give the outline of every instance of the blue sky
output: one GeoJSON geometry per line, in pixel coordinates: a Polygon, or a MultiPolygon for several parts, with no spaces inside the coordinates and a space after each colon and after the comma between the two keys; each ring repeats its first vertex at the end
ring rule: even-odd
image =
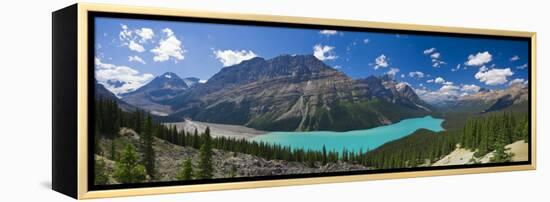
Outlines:
{"type": "Polygon", "coordinates": [[[506,88],[512,83],[527,83],[528,43],[523,41],[435,36],[389,33],[374,33],[331,30],[287,28],[197,23],[109,18],[96,18],[96,79],[110,90],[118,94],[131,91],[148,82],[153,78],[166,72],[173,72],[182,77],[197,77],[205,81],[222,68],[256,56],[268,59],[284,54],[313,54],[324,62],[353,78],[362,78],[374,75],[393,74],[398,81],[406,83],[417,90],[420,95],[434,93],[457,96],[473,93],[480,88],[499,89],[506,88]]]}

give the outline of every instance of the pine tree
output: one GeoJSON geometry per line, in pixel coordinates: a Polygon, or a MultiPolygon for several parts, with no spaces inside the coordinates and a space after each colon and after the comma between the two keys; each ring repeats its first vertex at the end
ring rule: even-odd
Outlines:
{"type": "Polygon", "coordinates": [[[177,180],[192,180],[192,175],[193,171],[192,164],[190,159],[188,159],[184,161],[183,164],[182,169],[181,167],[180,171],[177,176],[176,175],[177,180]]]}
{"type": "Polygon", "coordinates": [[[106,173],[105,162],[103,159],[97,159],[97,156],[96,158],[94,168],[95,181],[95,185],[103,185],[108,183],[108,177],[106,173]]]}
{"type": "Polygon", "coordinates": [[[142,132],[143,160],[143,166],[144,164],[148,175],[152,178],[154,179],[156,174],[155,163],[155,153],[153,147],[153,142],[154,138],[153,137],[152,118],[150,114],[148,112],[147,118],[145,119],[143,128],[142,132]]]}
{"type": "Polygon", "coordinates": [[[511,159],[512,155],[507,152],[510,148],[505,148],[506,144],[506,138],[507,138],[504,133],[498,133],[497,136],[496,142],[494,144],[495,151],[493,153],[493,157],[490,158],[490,162],[494,163],[507,162],[511,161],[511,159]]]}
{"type": "Polygon", "coordinates": [[[123,183],[139,183],[145,181],[146,177],[146,173],[144,165],[139,164],[139,158],[138,154],[135,149],[130,143],[125,148],[123,153],[122,153],[118,162],[116,162],[115,167],[114,177],[116,178],[118,182],[123,183]]]}
{"type": "Polygon", "coordinates": [[[197,177],[201,179],[208,179],[212,178],[213,174],[212,152],[212,145],[211,141],[210,131],[209,127],[207,127],[204,134],[202,135],[203,137],[202,146],[200,147],[199,172],[197,177]]]}
{"type": "Polygon", "coordinates": [[[112,139],[110,144],[110,148],[109,153],[110,155],[110,159],[114,161],[117,160],[116,157],[116,148],[115,139],[112,139]]]}
{"type": "Polygon", "coordinates": [[[323,143],[322,152],[322,165],[326,165],[327,163],[327,154],[325,145],[323,143]]]}

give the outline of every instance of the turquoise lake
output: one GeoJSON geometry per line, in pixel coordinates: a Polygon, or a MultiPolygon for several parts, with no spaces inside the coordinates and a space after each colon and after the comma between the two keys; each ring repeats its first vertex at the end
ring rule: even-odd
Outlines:
{"type": "Polygon", "coordinates": [[[412,118],[403,120],[394,124],[377,127],[369,129],[348,131],[344,132],[322,131],[294,132],[271,132],[264,135],[258,136],[252,139],[254,141],[290,146],[293,148],[300,148],[316,150],[321,150],[324,144],[327,151],[334,150],[340,152],[344,147],[348,150],[357,152],[362,148],[363,151],[371,150],[376,148],[387,142],[401,138],[411,134],[418,129],[426,129],[437,132],[444,130],[441,125],[444,120],[435,118],[430,116],[419,118],[412,118]]]}

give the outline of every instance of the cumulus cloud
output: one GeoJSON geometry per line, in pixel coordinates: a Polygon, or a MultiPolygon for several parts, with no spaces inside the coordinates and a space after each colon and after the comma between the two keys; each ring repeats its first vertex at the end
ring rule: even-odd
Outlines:
{"type": "Polygon", "coordinates": [[[391,69],[387,71],[386,74],[393,76],[394,76],[401,70],[398,68],[389,68],[391,69]]]}
{"type": "Polygon", "coordinates": [[[484,69],[483,72],[480,68],[480,71],[475,74],[475,78],[479,80],[481,82],[486,84],[487,85],[498,85],[503,84],[508,82],[507,77],[511,76],[514,74],[510,69],[510,68],[499,69],[495,68],[496,69],[489,69],[491,70],[484,69]]]}
{"type": "Polygon", "coordinates": [[[145,50],[145,48],[141,45],[138,43],[134,41],[130,41],[128,44],[128,48],[131,50],[138,52],[144,52],[145,50]]]}
{"type": "Polygon", "coordinates": [[[382,54],[375,59],[375,63],[370,65],[374,65],[374,68],[375,70],[382,67],[383,68],[385,68],[389,66],[389,58],[383,54],[382,54]]]}
{"type": "Polygon", "coordinates": [[[422,87],[414,90],[416,93],[420,98],[429,103],[437,103],[450,100],[453,100],[460,96],[459,87],[451,84],[447,85],[444,85],[438,89],[433,91],[426,88],[427,87],[422,87]]]}
{"type": "Polygon", "coordinates": [[[338,58],[335,54],[333,50],[335,49],[335,47],[324,45],[325,46],[318,44],[313,47],[313,55],[318,59],[322,61],[327,60],[333,60],[338,58]]]}
{"type": "Polygon", "coordinates": [[[318,33],[326,36],[329,36],[338,34],[338,31],[334,30],[322,30],[318,33]]]}
{"type": "Polygon", "coordinates": [[[122,24],[121,27],[122,30],[119,33],[119,39],[122,41],[130,40],[132,39],[133,31],[130,30],[127,25],[122,24]]]}
{"type": "Polygon", "coordinates": [[[180,40],[178,40],[173,31],[168,28],[166,28],[161,31],[164,33],[164,37],[160,40],[158,46],[150,51],[155,55],[153,61],[160,62],[166,61],[173,57],[175,63],[179,60],[184,60],[184,54],[186,51],[183,46],[180,40]]]}
{"type": "Polygon", "coordinates": [[[433,67],[437,68],[441,66],[446,64],[446,62],[441,59],[441,53],[437,51],[438,50],[434,47],[427,49],[423,51],[423,54],[427,55],[431,58],[432,66],[433,67]]]}
{"type": "Polygon", "coordinates": [[[124,93],[127,93],[135,90],[144,85],[155,77],[151,74],[143,74],[136,70],[130,67],[126,66],[119,66],[112,64],[102,62],[99,58],[95,58],[95,77],[98,82],[103,85],[109,90],[118,96],[124,93]]]}
{"type": "Polygon", "coordinates": [[[152,29],[148,28],[143,28],[135,30],[135,33],[140,37],[139,41],[141,42],[139,43],[144,43],[153,39],[154,35],[154,31],[152,29]]]}
{"type": "Polygon", "coordinates": [[[513,56],[508,60],[512,61],[516,61],[520,59],[520,57],[516,55],[513,56]]]}
{"type": "Polygon", "coordinates": [[[430,79],[425,82],[429,83],[433,83],[434,81],[434,79],[430,79]]]}
{"type": "Polygon", "coordinates": [[[441,54],[439,52],[434,52],[436,53],[433,53],[429,56],[433,59],[437,59],[440,58],[441,54]]]}
{"type": "Polygon", "coordinates": [[[465,65],[472,66],[480,66],[490,62],[491,60],[492,62],[492,55],[487,51],[483,52],[478,52],[478,53],[474,55],[472,54],[468,56],[468,60],[465,63],[465,65]]]}
{"type": "Polygon", "coordinates": [[[422,52],[426,55],[432,54],[436,49],[435,48],[435,47],[434,47],[427,49],[422,52]]]}
{"type": "Polygon", "coordinates": [[[425,76],[426,75],[422,72],[418,71],[412,71],[414,72],[409,72],[409,77],[414,78],[420,79],[418,78],[424,78],[425,76]]]}
{"type": "Polygon", "coordinates": [[[131,62],[138,62],[144,64],[146,64],[146,62],[140,57],[136,55],[132,56],[128,56],[128,61],[131,62]]]}
{"type": "Polygon", "coordinates": [[[121,26],[121,30],[119,33],[119,39],[122,43],[122,46],[127,46],[130,50],[138,52],[143,52],[146,50],[145,49],[142,44],[152,39],[154,35],[154,33],[152,29],[148,28],[142,28],[134,30],[132,30],[126,25],[122,24],[121,26]]]}
{"type": "Polygon", "coordinates": [[[240,63],[243,61],[251,59],[258,56],[252,51],[251,50],[245,51],[247,50],[215,50],[214,53],[215,57],[222,63],[224,67],[235,65],[240,63]]]}
{"type": "Polygon", "coordinates": [[[462,91],[468,93],[475,93],[479,91],[480,89],[480,87],[474,84],[469,84],[471,85],[462,85],[461,90],[462,91]]]}
{"type": "Polygon", "coordinates": [[[438,77],[436,78],[435,78],[434,82],[440,84],[442,84],[446,82],[445,79],[441,78],[443,77],[438,77]]]}

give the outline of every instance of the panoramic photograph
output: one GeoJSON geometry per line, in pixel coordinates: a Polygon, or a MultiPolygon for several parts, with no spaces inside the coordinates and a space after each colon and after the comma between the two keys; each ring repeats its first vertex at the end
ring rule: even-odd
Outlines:
{"type": "Polygon", "coordinates": [[[374,30],[322,29],[194,22],[94,17],[94,66],[93,141],[93,185],[108,185],[185,181],[189,183],[211,179],[244,178],[354,172],[383,171],[412,168],[449,168],[467,165],[502,165],[513,162],[529,162],[529,105],[529,41],[512,38],[374,30]]]}

